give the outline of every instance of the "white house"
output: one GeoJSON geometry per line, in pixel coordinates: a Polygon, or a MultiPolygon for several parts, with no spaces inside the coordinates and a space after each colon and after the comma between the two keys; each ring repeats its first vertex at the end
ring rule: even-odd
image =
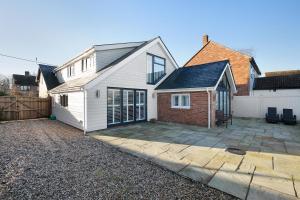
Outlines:
{"type": "Polygon", "coordinates": [[[114,44],[96,45],[80,54],[59,67],[51,67],[45,79],[43,72],[43,66],[40,65],[39,76],[40,84],[52,85],[48,87],[41,87],[41,96],[45,96],[47,92],[52,98],[52,113],[58,120],[83,130],[88,131],[103,129],[114,125],[138,122],[157,118],[157,96],[154,90],[168,75],[179,67],[160,37],[151,40],[143,42],[122,43],[114,44]]]}

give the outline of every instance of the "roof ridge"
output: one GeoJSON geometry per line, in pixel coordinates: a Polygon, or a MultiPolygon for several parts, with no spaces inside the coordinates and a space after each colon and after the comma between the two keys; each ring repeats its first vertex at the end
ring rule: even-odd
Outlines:
{"type": "Polygon", "coordinates": [[[225,62],[231,63],[229,61],[229,59],[227,59],[223,60],[217,61],[205,63],[193,65],[189,65],[188,68],[192,67],[196,67],[206,65],[218,63],[225,62]]]}

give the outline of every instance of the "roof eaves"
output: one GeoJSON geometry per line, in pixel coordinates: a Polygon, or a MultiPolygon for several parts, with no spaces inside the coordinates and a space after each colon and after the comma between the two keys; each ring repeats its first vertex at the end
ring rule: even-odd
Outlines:
{"type": "Polygon", "coordinates": [[[261,75],[261,72],[253,56],[252,58],[251,56],[250,61],[250,62],[253,66],[258,74],[261,75]]]}

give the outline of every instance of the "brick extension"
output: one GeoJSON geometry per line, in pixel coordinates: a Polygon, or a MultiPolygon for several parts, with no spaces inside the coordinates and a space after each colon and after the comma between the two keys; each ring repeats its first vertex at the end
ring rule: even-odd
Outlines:
{"type": "Polygon", "coordinates": [[[189,66],[202,64],[207,63],[228,59],[230,61],[231,65],[238,92],[236,95],[241,96],[249,95],[250,68],[250,62],[253,58],[247,55],[231,49],[217,43],[213,41],[209,41],[207,35],[203,35],[203,46],[184,66],[189,66]]]}
{"type": "MultiPolygon", "coordinates": [[[[171,108],[171,95],[175,93],[158,93],[158,99],[157,97],[158,105],[158,120],[160,121],[180,123],[193,125],[206,126],[208,125],[208,99],[207,92],[190,92],[190,103],[191,105],[190,109],[179,109],[171,108]]],[[[211,126],[214,127],[215,123],[215,96],[214,92],[211,96],[211,126]]]]}

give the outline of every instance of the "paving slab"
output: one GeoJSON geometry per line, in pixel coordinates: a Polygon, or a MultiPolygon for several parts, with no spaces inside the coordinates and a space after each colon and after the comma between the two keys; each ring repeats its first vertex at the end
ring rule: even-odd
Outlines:
{"type": "Polygon", "coordinates": [[[216,173],[208,184],[210,186],[218,189],[225,192],[233,195],[242,199],[245,199],[247,194],[248,188],[249,187],[253,171],[254,171],[254,166],[246,168],[246,167],[240,170],[235,171],[236,167],[237,166],[227,163],[225,163],[216,173]]]}
{"type": "Polygon", "coordinates": [[[296,177],[299,177],[300,179],[300,158],[299,156],[280,154],[273,154],[274,170],[280,172],[296,177]]]}
{"type": "Polygon", "coordinates": [[[266,188],[265,187],[253,184],[251,184],[247,198],[247,200],[297,200],[297,198],[295,196],[289,195],[273,190],[266,188]]]}
{"type": "Polygon", "coordinates": [[[179,157],[175,154],[169,152],[165,152],[163,153],[158,155],[152,158],[151,161],[164,167],[172,171],[177,172],[178,172],[189,164],[190,162],[186,160],[182,160],[180,156],[179,157]]]}
{"type": "Polygon", "coordinates": [[[286,174],[272,170],[260,168],[256,168],[255,172],[254,173],[252,183],[256,185],[263,186],[263,187],[293,196],[295,196],[295,193],[293,184],[292,177],[286,174]]]}
{"type": "Polygon", "coordinates": [[[244,157],[243,163],[244,162],[246,162],[251,163],[257,167],[258,168],[264,168],[272,170],[273,168],[273,166],[272,155],[268,154],[266,154],[258,152],[250,152],[248,151],[244,157]]]}
{"type": "Polygon", "coordinates": [[[299,195],[300,167],[300,126],[287,126],[279,124],[266,124],[264,120],[250,119],[235,119],[233,125],[227,128],[221,127],[209,130],[201,127],[168,123],[148,123],[99,131],[99,134],[91,134],[94,138],[115,146],[122,151],[147,159],[161,166],[191,179],[202,182],[243,199],[292,199],[299,195]],[[238,155],[225,151],[229,147],[235,147],[240,148],[246,151],[246,155],[238,155]]]}
{"type": "Polygon", "coordinates": [[[180,171],[179,174],[180,174],[186,177],[193,179],[193,180],[201,182],[207,184],[211,179],[216,172],[216,170],[207,169],[204,167],[200,167],[196,164],[192,162],[192,163],[180,171]]]}

